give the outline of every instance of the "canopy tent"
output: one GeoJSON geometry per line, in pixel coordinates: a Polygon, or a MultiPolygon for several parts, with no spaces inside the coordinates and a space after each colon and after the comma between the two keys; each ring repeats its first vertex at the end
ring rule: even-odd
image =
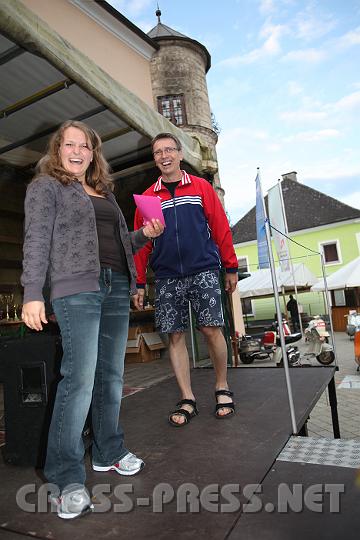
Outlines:
{"type": "MultiPolygon", "coordinates": [[[[332,274],[327,278],[327,286],[329,290],[344,289],[349,288],[360,287],[360,256],[355,259],[332,274]]],[[[311,287],[311,291],[315,291],[316,292],[325,290],[324,280],[322,277],[316,284],[311,287]]]]}
{"type": "MultiPolygon", "coordinates": [[[[311,290],[309,288],[317,282],[317,278],[303,263],[293,264],[294,273],[294,277],[291,271],[282,272],[280,267],[276,267],[276,275],[279,292],[293,292],[295,288],[294,283],[295,276],[295,282],[298,292],[311,290]]],[[[270,269],[262,269],[251,273],[250,277],[241,280],[238,284],[238,288],[241,298],[249,298],[265,296],[272,296],[274,293],[270,269]]]]}

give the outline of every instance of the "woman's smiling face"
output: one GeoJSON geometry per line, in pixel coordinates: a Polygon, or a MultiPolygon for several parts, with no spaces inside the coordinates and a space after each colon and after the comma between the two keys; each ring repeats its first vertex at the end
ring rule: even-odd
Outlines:
{"type": "Polygon", "coordinates": [[[86,172],[93,158],[93,152],[89,142],[87,141],[85,133],[80,129],[73,127],[69,127],[64,130],[62,142],[60,146],[60,157],[63,168],[77,178],[80,182],[85,182],[86,172]]]}

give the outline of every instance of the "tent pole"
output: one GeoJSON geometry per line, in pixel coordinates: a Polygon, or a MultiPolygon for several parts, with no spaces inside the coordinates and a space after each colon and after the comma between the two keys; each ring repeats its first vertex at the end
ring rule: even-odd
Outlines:
{"type": "Polygon", "coordinates": [[[284,286],[281,286],[281,290],[283,299],[284,307],[284,312],[286,320],[288,320],[287,312],[287,308],[285,294],[285,290],[284,286]]]}
{"type": "Polygon", "coordinates": [[[330,327],[332,343],[335,359],[335,365],[338,366],[337,361],[337,357],[336,346],[334,336],[333,324],[332,319],[332,309],[329,303],[329,293],[326,276],[324,260],[323,253],[320,253],[321,264],[324,282],[325,290],[325,297],[327,312],[329,316],[330,327]]]}
{"type": "MultiPolygon", "coordinates": [[[[286,215],[285,208],[284,200],[282,190],[281,183],[279,180],[278,185],[279,189],[279,193],[281,204],[285,229],[285,233],[288,238],[289,234],[286,215]]],[[[293,279],[295,294],[295,298],[298,305],[298,293],[297,289],[295,273],[293,264],[291,256],[291,251],[290,246],[288,250],[290,266],[293,279]]],[[[299,319],[300,330],[302,335],[304,335],[301,317],[301,313],[298,313],[299,319]]],[[[287,312],[287,306],[285,312],[286,314],[287,312]]]]}
{"type": "Polygon", "coordinates": [[[268,219],[266,217],[265,222],[265,227],[268,251],[274,294],[276,309],[277,319],[281,345],[283,362],[285,373],[291,419],[293,434],[296,435],[298,433],[295,416],[295,411],[290,377],[288,360],[287,355],[282,320],[282,316],[280,306],[279,294],[278,289],[274,261],[271,246],[270,228],[268,219]]]}

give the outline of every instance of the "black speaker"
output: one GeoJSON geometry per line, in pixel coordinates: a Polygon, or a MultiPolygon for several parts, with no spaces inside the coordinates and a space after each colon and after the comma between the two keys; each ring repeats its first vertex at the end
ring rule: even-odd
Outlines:
{"type": "MultiPolygon", "coordinates": [[[[58,383],[61,377],[60,368],[62,353],[61,340],[60,336],[47,334],[37,334],[0,344],[0,362],[3,366],[5,424],[5,445],[3,452],[5,461],[15,465],[30,465],[42,468],[45,462],[48,433],[58,383]]],[[[87,422],[83,435],[85,446],[89,447],[89,428],[87,422]]]]}

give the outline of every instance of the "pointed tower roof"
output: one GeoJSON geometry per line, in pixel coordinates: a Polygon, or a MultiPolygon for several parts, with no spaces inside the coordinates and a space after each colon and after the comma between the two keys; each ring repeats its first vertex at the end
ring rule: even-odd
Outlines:
{"type": "Polygon", "coordinates": [[[164,24],[160,22],[153,29],[148,32],[148,36],[152,38],[167,37],[176,37],[187,38],[187,36],[186,36],[164,24]]]}
{"type": "MultiPolygon", "coordinates": [[[[289,178],[284,175],[285,177],[281,184],[289,233],[293,232],[317,227],[325,225],[335,224],[339,222],[360,218],[360,210],[349,206],[325,194],[289,178]],[[306,201],[306,211],[304,211],[304,201],[306,201]]],[[[256,208],[255,206],[232,227],[233,241],[234,244],[239,244],[244,242],[256,240],[256,208]]],[[[265,204],[268,212],[267,197],[265,195],[265,204]]]]}
{"type": "Polygon", "coordinates": [[[161,11],[158,6],[156,11],[156,15],[158,19],[158,23],[153,29],[148,32],[148,36],[152,38],[167,37],[174,37],[188,38],[185,35],[161,23],[161,11]]]}
{"type": "Polygon", "coordinates": [[[158,19],[158,23],[148,32],[148,36],[153,39],[157,42],[163,40],[181,40],[186,41],[195,45],[201,49],[205,55],[206,59],[206,72],[210,69],[211,65],[211,57],[205,46],[198,42],[173,29],[166,25],[161,22],[161,12],[159,8],[156,9],[156,15],[158,19]]]}

